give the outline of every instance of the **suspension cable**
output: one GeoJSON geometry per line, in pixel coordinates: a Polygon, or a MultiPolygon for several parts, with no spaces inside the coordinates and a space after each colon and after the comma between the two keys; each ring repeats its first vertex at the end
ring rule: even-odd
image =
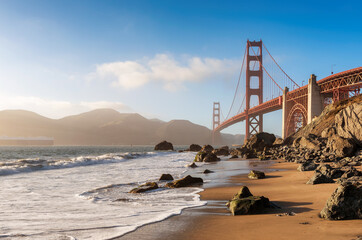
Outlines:
{"type": "Polygon", "coordinates": [[[246,50],[248,49],[245,49],[244,55],[241,68],[240,71],[239,77],[236,89],[235,91],[233,100],[228,113],[226,118],[227,120],[231,112],[233,104],[234,104],[236,97],[240,82],[242,74],[242,72],[243,68],[246,55],[246,50]]]}
{"type": "Polygon", "coordinates": [[[262,41],[262,44],[265,49],[274,62],[285,75],[296,85],[297,85],[299,89],[300,86],[284,71],[272,56],[262,41]]]}

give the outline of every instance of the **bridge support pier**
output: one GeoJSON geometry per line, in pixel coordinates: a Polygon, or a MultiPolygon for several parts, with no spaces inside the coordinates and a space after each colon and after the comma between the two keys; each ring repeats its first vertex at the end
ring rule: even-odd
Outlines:
{"type": "Polygon", "coordinates": [[[289,90],[288,87],[285,87],[283,91],[283,95],[282,110],[282,138],[285,139],[287,134],[287,119],[288,115],[287,110],[287,94],[289,90]]]}
{"type": "Polygon", "coordinates": [[[312,123],[313,118],[320,115],[323,110],[323,98],[322,96],[320,87],[317,85],[316,80],[316,75],[312,74],[308,82],[308,102],[307,123],[308,125],[311,121],[312,123]]]}

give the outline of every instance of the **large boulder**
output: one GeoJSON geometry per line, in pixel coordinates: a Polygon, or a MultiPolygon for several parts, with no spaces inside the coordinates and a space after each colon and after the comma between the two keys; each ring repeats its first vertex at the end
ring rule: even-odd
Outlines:
{"type": "Polygon", "coordinates": [[[171,150],[173,151],[174,149],[172,143],[165,141],[159,143],[155,146],[154,150],[159,151],[164,151],[171,150]]]}
{"type": "Polygon", "coordinates": [[[205,157],[206,157],[207,153],[202,151],[201,151],[197,153],[194,159],[194,162],[202,162],[205,157]]]}
{"type": "MultiPolygon", "coordinates": [[[[299,143],[299,147],[315,150],[319,150],[321,149],[322,143],[315,135],[311,134],[309,134],[308,137],[301,137],[298,142],[299,143]]],[[[294,143],[295,147],[297,147],[296,142],[294,143]]]]}
{"type": "Polygon", "coordinates": [[[186,187],[203,184],[203,179],[201,178],[193,177],[189,175],[181,179],[173,181],[174,182],[168,183],[164,186],[171,188],[175,188],[186,187]]]}
{"type": "Polygon", "coordinates": [[[159,188],[158,187],[157,183],[155,182],[148,182],[144,184],[139,186],[140,187],[135,188],[130,191],[130,193],[141,193],[155,189],[159,188]]]}
{"type": "Polygon", "coordinates": [[[274,134],[270,134],[265,132],[261,132],[254,135],[244,144],[244,148],[245,147],[249,149],[252,149],[256,151],[262,151],[266,146],[267,148],[271,147],[276,139],[275,135],[274,134]]]}
{"type": "Polygon", "coordinates": [[[335,117],[335,125],[336,131],[338,135],[344,138],[350,138],[354,139],[356,143],[360,146],[362,146],[362,130],[361,132],[362,124],[362,106],[361,102],[357,102],[341,110],[335,117]]]}
{"type": "Polygon", "coordinates": [[[189,147],[188,151],[197,152],[199,152],[202,148],[200,145],[196,144],[191,144],[189,147]]]}
{"type": "Polygon", "coordinates": [[[348,157],[353,156],[357,148],[355,143],[354,140],[346,138],[341,137],[337,135],[333,135],[332,137],[328,138],[327,145],[326,147],[330,149],[337,157],[348,157]]]}
{"type": "Polygon", "coordinates": [[[248,175],[248,178],[251,179],[261,179],[265,178],[265,173],[260,171],[253,170],[252,169],[248,175]]]}
{"type": "Polygon", "coordinates": [[[233,198],[226,204],[233,215],[238,215],[253,214],[262,213],[265,209],[266,208],[270,207],[269,199],[262,196],[253,196],[249,190],[246,186],[242,186],[242,187],[237,194],[235,194],[233,198]]]}
{"type": "Polygon", "coordinates": [[[201,150],[203,152],[211,153],[214,149],[211,145],[204,145],[201,150]]]}
{"type": "Polygon", "coordinates": [[[323,173],[317,172],[316,172],[306,184],[310,184],[312,185],[324,183],[334,183],[333,179],[332,178],[322,174],[323,173]]]}
{"type": "Polygon", "coordinates": [[[341,185],[336,189],[328,200],[325,206],[320,213],[320,217],[331,220],[356,219],[362,219],[362,185],[354,184],[344,184],[346,185],[341,185]]]}

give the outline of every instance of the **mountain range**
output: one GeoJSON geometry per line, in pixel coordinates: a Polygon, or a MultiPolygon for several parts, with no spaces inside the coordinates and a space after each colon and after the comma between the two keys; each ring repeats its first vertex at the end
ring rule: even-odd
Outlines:
{"type": "MultiPolygon", "coordinates": [[[[121,113],[112,109],[98,109],[92,111],[76,115],[69,116],[59,119],[53,119],[45,117],[33,112],[22,110],[8,110],[0,111],[0,136],[17,137],[53,137],[55,145],[152,145],[164,140],[169,141],[176,145],[187,145],[194,143],[202,145],[211,143],[211,130],[203,126],[195,124],[186,120],[174,120],[166,122],[156,119],[148,119],[136,113],[121,113]]],[[[243,142],[243,135],[221,134],[222,144],[239,144],[243,142]]]]}

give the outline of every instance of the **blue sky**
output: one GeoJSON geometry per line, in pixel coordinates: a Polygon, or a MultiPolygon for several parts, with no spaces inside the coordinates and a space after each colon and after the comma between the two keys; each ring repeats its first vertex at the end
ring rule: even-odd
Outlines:
{"type": "MultiPolygon", "coordinates": [[[[313,72],[319,79],[329,75],[333,64],[334,73],[361,66],[362,58],[362,18],[360,12],[362,5],[361,1],[260,1],[253,3],[249,1],[169,1],[151,0],[147,1],[133,0],[129,1],[55,0],[0,0],[0,109],[27,109],[52,118],[57,118],[98,108],[111,107],[123,112],[137,112],[149,118],[157,118],[167,121],[174,119],[185,119],[211,128],[212,101],[220,101],[225,115],[231,103],[247,39],[254,40],[262,39],[270,52],[287,73],[299,83],[305,82],[313,72]]],[[[265,121],[265,130],[280,134],[281,122],[281,111],[266,116],[271,121],[265,121]]],[[[244,123],[224,131],[234,133],[244,133],[244,123]]]]}

